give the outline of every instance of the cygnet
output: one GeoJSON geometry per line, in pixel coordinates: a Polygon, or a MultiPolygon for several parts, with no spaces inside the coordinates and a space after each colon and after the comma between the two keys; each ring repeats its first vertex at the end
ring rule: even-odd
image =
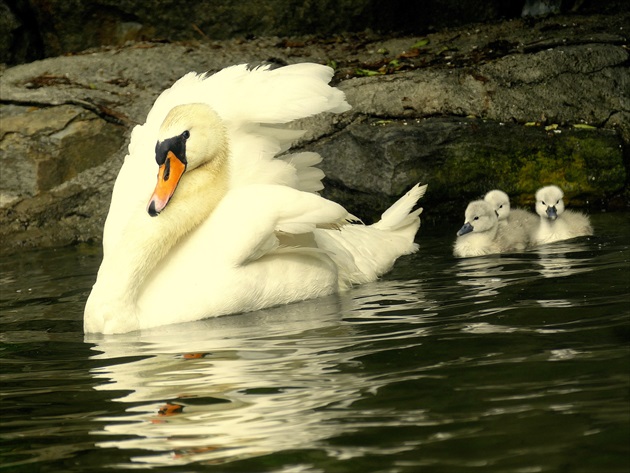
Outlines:
{"type": "Polygon", "coordinates": [[[520,239],[510,227],[500,227],[497,214],[491,204],[483,200],[470,202],[465,211],[465,223],[457,233],[457,238],[455,242],[453,252],[456,257],[472,257],[514,251],[524,248],[527,244],[527,237],[526,232],[520,232],[520,239]]]}
{"type": "Polygon", "coordinates": [[[582,213],[565,209],[563,199],[564,193],[558,186],[550,185],[539,189],[536,193],[536,213],[541,217],[538,225],[534,227],[531,236],[532,243],[537,245],[550,243],[582,236],[593,235],[593,230],[589,218],[582,213]]]}
{"type": "Polygon", "coordinates": [[[530,229],[534,227],[537,223],[537,218],[534,214],[523,209],[511,208],[509,196],[501,190],[496,189],[490,191],[484,196],[484,200],[492,205],[498,217],[500,229],[504,230],[504,237],[513,239],[512,244],[517,250],[524,250],[530,243],[529,239],[530,229]]]}

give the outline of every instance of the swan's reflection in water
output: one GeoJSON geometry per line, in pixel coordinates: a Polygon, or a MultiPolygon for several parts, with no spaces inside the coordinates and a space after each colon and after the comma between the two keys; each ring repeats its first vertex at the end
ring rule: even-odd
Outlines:
{"type": "MultiPolygon", "coordinates": [[[[537,247],[535,251],[538,256],[539,272],[542,277],[549,279],[573,276],[593,271],[593,255],[589,252],[590,248],[585,242],[570,240],[537,247]]],[[[541,299],[537,301],[542,307],[551,308],[563,308],[575,306],[570,300],[559,298],[549,300],[541,299]]]]}
{"type": "Polygon", "coordinates": [[[537,247],[535,251],[539,258],[538,262],[540,266],[540,274],[546,278],[553,278],[570,276],[587,272],[592,271],[593,267],[593,256],[589,253],[590,249],[587,243],[579,241],[571,240],[537,247]]]}
{"type": "Polygon", "coordinates": [[[463,294],[461,298],[485,298],[497,295],[502,287],[505,287],[510,281],[510,273],[506,268],[507,262],[494,255],[489,256],[456,260],[456,269],[457,283],[472,290],[463,294]]]}
{"type": "MultiPolygon", "coordinates": [[[[342,321],[344,314],[367,321],[384,307],[378,302],[386,298],[389,306],[399,307],[421,301],[416,284],[379,282],[339,296],[333,296],[248,314],[224,317],[123,335],[91,338],[97,352],[93,359],[108,360],[108,365],[92,370],[92,376],[99,381],[98,390],[111,391],[114,400],[128,404],[123,415],[101,417],[105,428],[93,433],[103,437],[97,444],[102,447],[150,451],[135,457],[131,461],[159,466],[197,462],[221,463],[296,448],[312,448],[325,439],[353,428],[342,419],[349,412],[345,408],[377,387],[378,383],[368,375],[361,375],[360,361],[354,360],[371,350],[365,333],[358,333],[356,324],[342,321]]],[[[385,334],[375,334],[375,338],[401,335],[394,330],[385,334]]],[[[404,332],[413,332],[413,327],[405,327],[404,332]]]]}
{"type": "MultiPolygon", "coordinates": [[[[592,271],[594,256],[590,247],[586,242],[572,240],[548,245],[542,245],[524,253],[516,255],[491,255],[482,257],[462,259],[457,260],[455,272],[457,283],[467,289],[461,296],[462,299],[472,299],[475,304],[484,303],[499,295],[504,288],[509,288],[538,279],[541,276],[546,279],[573,276],[592,271]]],[[[539,301],[542,306],[559,307],[565,307],[571,303],[561,298],[547,301],[543,300],[539,301]]]]}

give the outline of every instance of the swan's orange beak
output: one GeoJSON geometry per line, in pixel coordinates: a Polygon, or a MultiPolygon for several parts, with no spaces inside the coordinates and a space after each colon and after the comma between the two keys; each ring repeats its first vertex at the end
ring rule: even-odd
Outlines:
{"type": "Polygon", "coordinates": [[[164,162],[159,167],[156,186],[147,208],[148,213],[153,217],[157,216],[166,206],[173,195],[180,180],[186,168],[186,164],[179,159],[172,151],[168,151],[164,162]]]}

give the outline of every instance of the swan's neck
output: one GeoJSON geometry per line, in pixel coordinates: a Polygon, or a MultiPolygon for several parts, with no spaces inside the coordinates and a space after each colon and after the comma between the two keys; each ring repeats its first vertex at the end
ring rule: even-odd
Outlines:
{"type": "Polygon", "coordinates": [[[227,191],[229,176],[226,160],[219,165],[215,160],[184,174],[172,199],[162,213],[155,217],[150,217],[144,208],[138,218],[132,219],[119,246],[106,256],[99,271],[99,278],[105,278],[109,298],[114,298],[127,307],[134,306],[146,280],[169,252],[181,241],[184,236],[193,230],[211,214],[227,191]]]}

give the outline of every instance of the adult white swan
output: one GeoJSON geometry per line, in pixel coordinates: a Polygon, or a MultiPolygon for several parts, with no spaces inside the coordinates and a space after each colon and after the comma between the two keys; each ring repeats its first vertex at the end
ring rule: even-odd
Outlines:
{"type": "Polygon", "coordinates": [[[333,70],[317,64],[299,64],[271,70],[268,66],[250,69],[245,65],[229,67],[210,77],[189,73],[160,95],[148,115],[146,123],[133,129],[129,150],[115,184],[103,238],[104,258],[84,312],[85,332],[119,333],[225,314],[243,312],[330,294],[356,284],[372,281],[388,270],[399,256],[416,251],[415,240],[421,209],[411,210],[427,187],[415,186],[370,226],[359,224],[343,207],[317,195],[324,174],[313,166],[322,159],[315,153],[283,154],[301,133],[282,126],[290,121],[324,112],[342,113],[350,108],[342,91],[328,85],[333,70]]]}

